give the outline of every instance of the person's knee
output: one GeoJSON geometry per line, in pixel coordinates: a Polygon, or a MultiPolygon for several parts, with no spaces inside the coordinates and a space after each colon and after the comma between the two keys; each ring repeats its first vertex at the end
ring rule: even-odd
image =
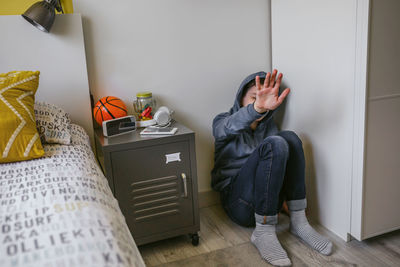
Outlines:
{"type": "Polygon", "coordinates": [[[289,151],[289,147],[287,142],[283,137],[279,136],[270,136],[266,138],[265,138],[261,146],[262,155],[265,156],[269,153],[273,153],[274,157],[278,157],[280,156],[286,158],[287,158],[289,151]]]}
{"type": "Polygon", "coordinates": [[[279,136],[282,136],[288,143],[297,147],[302,147],[302,142],[301,140],[295,132],[291,131],[283,131],[279,133],[279,136]]]}

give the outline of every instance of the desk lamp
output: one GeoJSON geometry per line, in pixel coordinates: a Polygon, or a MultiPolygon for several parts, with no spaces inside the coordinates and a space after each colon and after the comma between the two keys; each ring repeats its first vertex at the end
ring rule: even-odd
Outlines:
{"type": "Polygon", "coordinates": [[[23,19],[24,18],[34,26],[42,31],[49,33],[55,19],[55,8],[59,12],[64,13],[62,7],[60,0],[44,0],[35,3],[24,12],[26,13],[22,14],[23,19]]]}

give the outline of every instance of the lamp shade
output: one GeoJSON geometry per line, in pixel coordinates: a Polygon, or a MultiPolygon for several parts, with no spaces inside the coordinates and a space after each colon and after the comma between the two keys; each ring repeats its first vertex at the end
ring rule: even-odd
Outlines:
{"type": "Polygon", "coordinates": [[[55,18],[55,7],[54,2],[56,1],[41,1],[35,3],[29,8],[28,8],[22,16],[23,17],[29,22],[36,27],[41,30],[48,33],[50,30],[54,22],[55,18]]]}

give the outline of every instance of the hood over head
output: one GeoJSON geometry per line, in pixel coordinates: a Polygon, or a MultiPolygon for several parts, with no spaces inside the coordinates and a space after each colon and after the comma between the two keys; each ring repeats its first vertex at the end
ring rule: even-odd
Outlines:
{"type": "Polygon", "coordinates": [[[240,85],[233,105],[229,112],[232,114],[238,111],[241,107],[241,100],[243,96],[243,93],[244,89],[248,83],[249,83],[253,80],[255,80],[256,76],[259,76],[260,78],[264,78],[266,77],[266,73],[262,71],[260,71],[252,74],[245,78],[240,85]]]}

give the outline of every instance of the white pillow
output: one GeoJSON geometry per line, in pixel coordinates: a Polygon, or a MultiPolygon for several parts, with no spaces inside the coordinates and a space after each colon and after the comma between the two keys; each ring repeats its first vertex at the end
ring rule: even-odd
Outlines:
{"type": "Polygon", "coordinates": [[[40,102],[35,102],[34,110],[35,109],[36,124],[42,143],[54,143],[68,145],[71,143],[71,136],[69,130],[71,126],[71,121],[68,113],[67,113],[62,109],[54,105],[46,103],[40,102]]]}

